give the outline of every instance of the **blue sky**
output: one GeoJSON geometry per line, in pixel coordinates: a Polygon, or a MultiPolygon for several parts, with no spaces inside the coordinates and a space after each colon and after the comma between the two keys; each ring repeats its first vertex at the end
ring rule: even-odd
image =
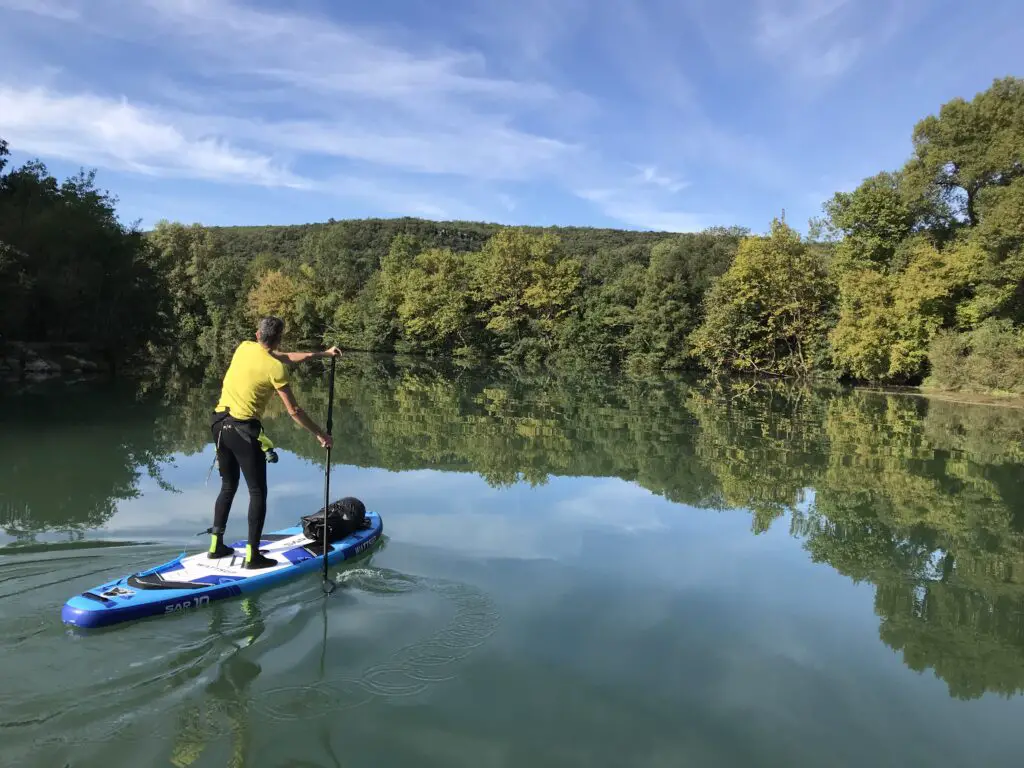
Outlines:
{"type": "Polygon", "coordinates": [[[354,217],[407,215],[530,224],[585,225],[682,231],[734,224],[762,232],[781,211],[801,230],[829,196],[880,170],[898,167],[908,157],[913,124],[954,96],[971,97],[997,77],[1021,74],[1020,38],[1024,28],[1018,0],[966,3],[941,0],[390,0],[366,2],[215,0],[0,0],[0,136],[9,140],[16,162],[39,157],[58,176],[96,167],[100,185],[118,196],[121,218],[149,226],[161,218],[210,224],[281,224],[354,217]]]}

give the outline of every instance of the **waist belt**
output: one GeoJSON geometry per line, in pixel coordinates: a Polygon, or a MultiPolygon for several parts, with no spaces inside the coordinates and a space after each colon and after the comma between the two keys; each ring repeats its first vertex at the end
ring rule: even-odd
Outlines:
{"type": "Polygon", "coordinates": [[[238,419],[230,415],[229,410],[221,412],[213,411],[210,426],[218,433],[218,444],[220,433],[225,429],[233,429],[249,441],[258,444],[258,439],[263,429],[261,421],[257,419],[238,419]]]}

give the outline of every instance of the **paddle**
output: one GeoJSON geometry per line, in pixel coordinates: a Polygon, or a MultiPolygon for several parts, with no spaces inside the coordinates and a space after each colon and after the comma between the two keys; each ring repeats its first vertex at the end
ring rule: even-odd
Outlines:
{"type": "MultiPolygon", "coordinates": [[[[323,538],[323,582],[322,586],[327,595],[333,591],[336,585],[330,579],[328,573],[328,547],[327,534],[328,530],[327,517],[329,502],[330,468],[331,464],[331,447],[328,445],[325,476],[323,538]]],[[[329,379],[329,394],[326,424],[326,430],[328,437],[332,435],[333,421],[332,423],[335,375],[336,356],[332,356],[329,379]]]]}

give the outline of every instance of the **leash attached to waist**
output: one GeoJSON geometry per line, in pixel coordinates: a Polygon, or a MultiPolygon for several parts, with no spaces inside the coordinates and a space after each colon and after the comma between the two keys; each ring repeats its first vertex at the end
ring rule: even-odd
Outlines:
{"type": "Polygon", "coordinates": [[[221,438],[224,431],[229,429],[234,431],[265,454],[265,460],[269,463],[276,463],[279,459],[272,442],[263,430],[262,422],[258,419],[237,419],[230,414],[229,408],[221,412],[213,411],[211,416],[210,425],[216,437],[214,459],[207,474],[206,483],[208,483],[214,467],[218,464],[221,438]]]}

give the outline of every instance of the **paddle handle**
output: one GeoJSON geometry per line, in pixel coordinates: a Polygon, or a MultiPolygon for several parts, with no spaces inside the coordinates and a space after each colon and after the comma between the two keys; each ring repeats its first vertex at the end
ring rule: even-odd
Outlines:
{"type": "MultiPolygon", "coordinates": [[[[325,474],[324,497],[323,548],[323,588],[328,592],[333,591],[334,585],[330,580],[328,574],[328,565],[327,516],[330,499],[330,490],[331,447],[328,445],[325,474]],[[331,588],[327,589],[329,583],[331,588]]],[[[328,436],[332,436],[333,422],[333,409],[336,357],[332,357],[329,378],[329,393],[326,424],[326,431],[328,436]]]]}

